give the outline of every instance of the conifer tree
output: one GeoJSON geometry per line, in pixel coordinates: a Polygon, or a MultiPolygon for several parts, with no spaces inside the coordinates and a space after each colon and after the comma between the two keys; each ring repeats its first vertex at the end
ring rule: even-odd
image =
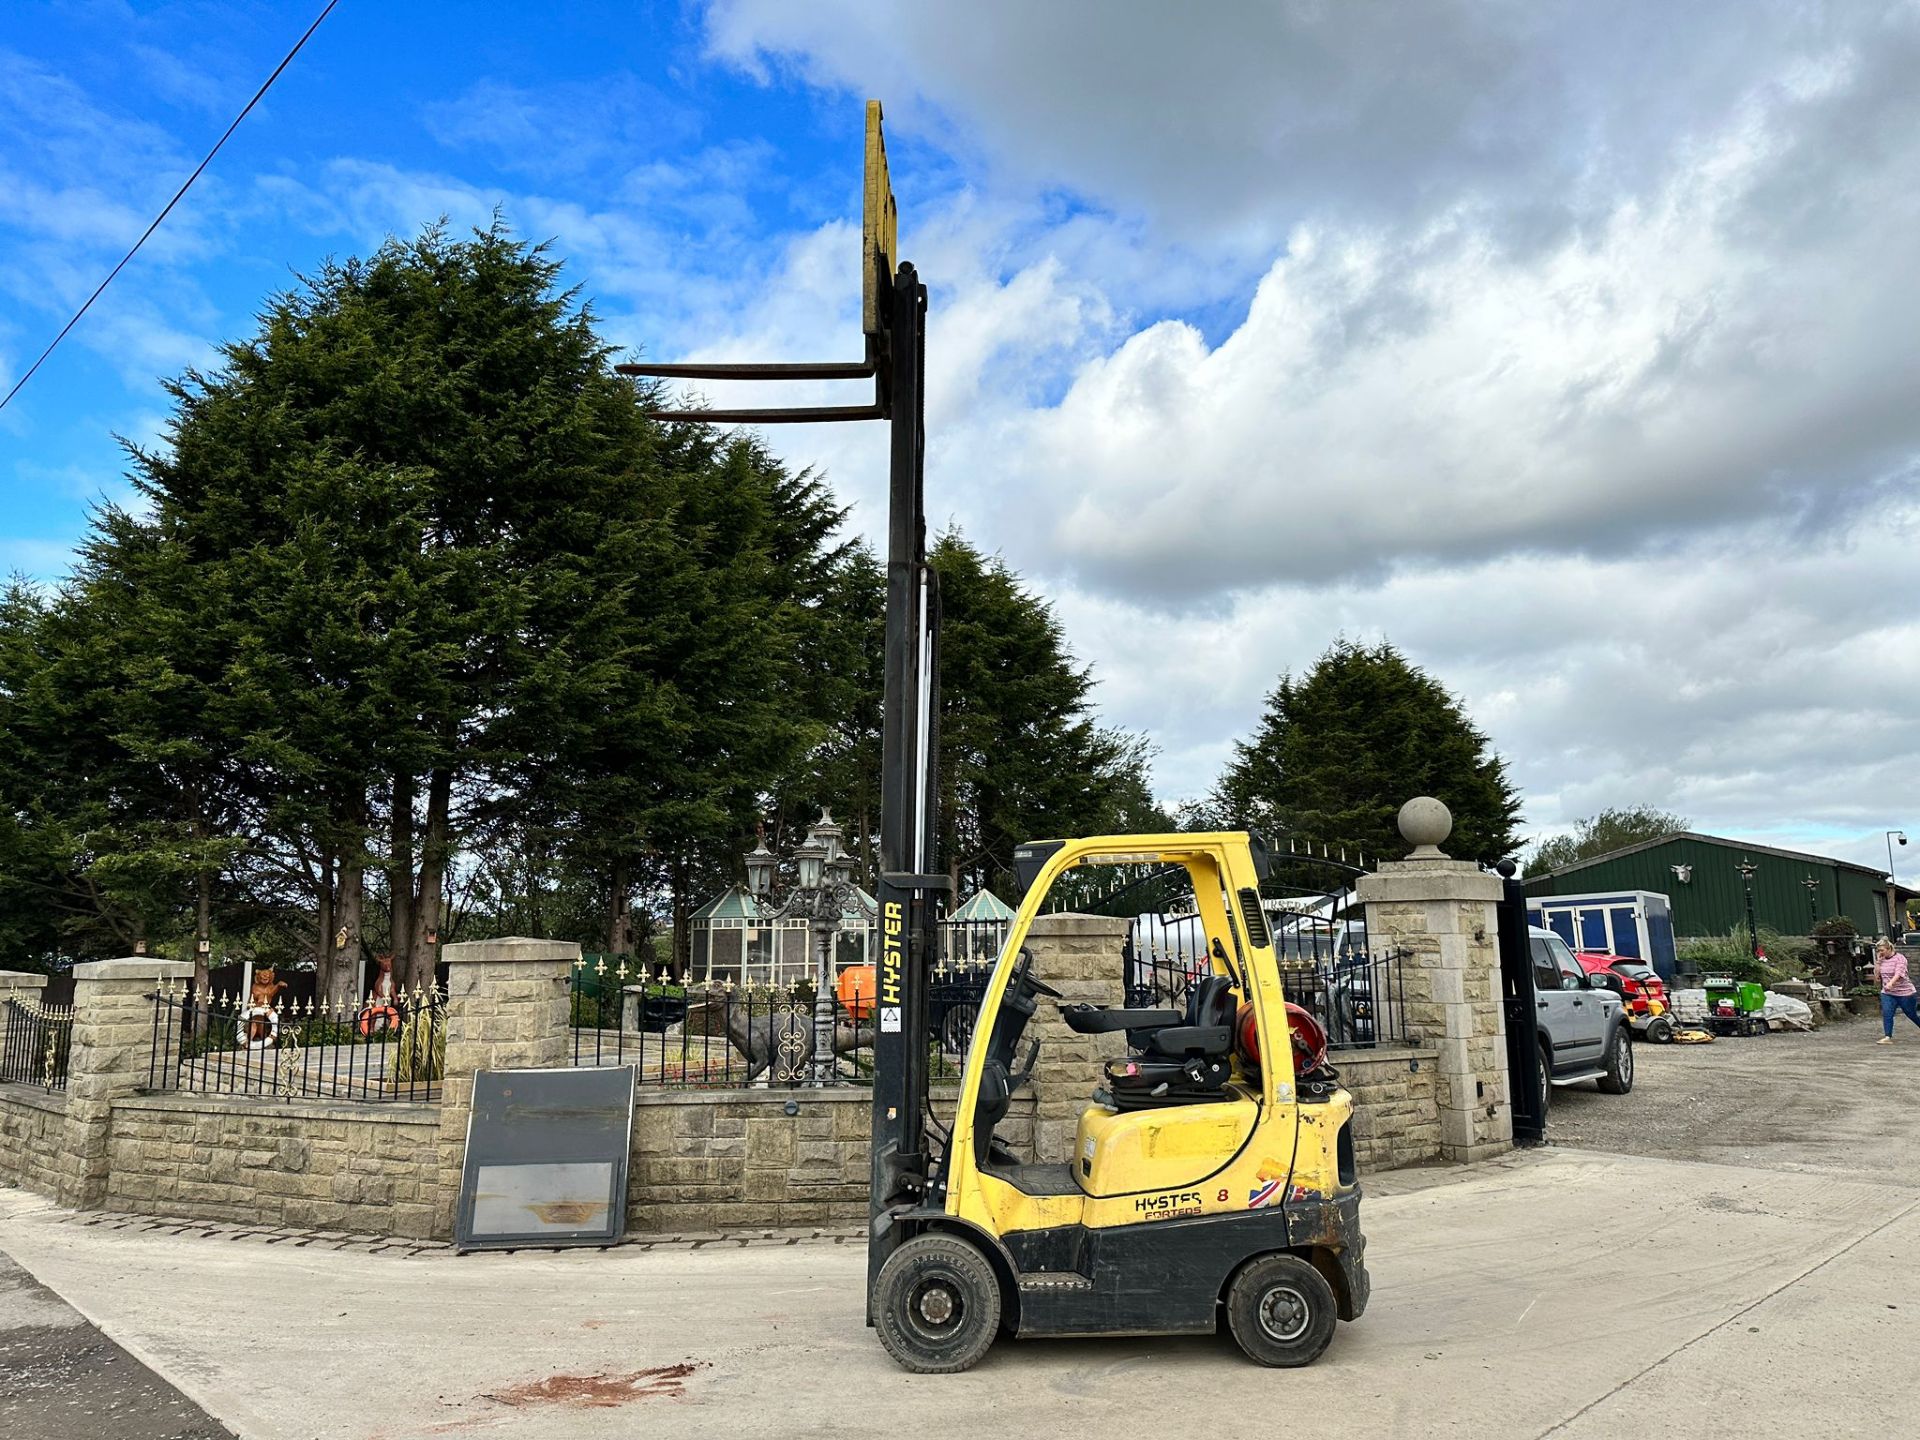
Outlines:
{"type": "Polygon", "coordinates": [[[1274,836],[1355,847],[1370,856],[1393,857],[1405,849],[1395,827],[1399,807],[1410,797],[1432,794],[1453,812],[1453,831],[1446,848],[1455,857],[1492,862],[1512,853],[1521,806],[1501,761],[1452,695],[1387,642],[1370,647],[1342,638],[1303,677],[1283,674],[1252,737],[1239,743],[1208,808],[1226,821],[1274,836]]]}

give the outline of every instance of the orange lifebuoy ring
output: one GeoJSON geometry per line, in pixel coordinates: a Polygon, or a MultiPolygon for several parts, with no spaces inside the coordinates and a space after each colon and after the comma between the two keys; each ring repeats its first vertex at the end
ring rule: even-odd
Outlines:
{"type": "Polygon", "coordinates": [[[357,1027],[361,1037],[369,1037],[376,1033],[384,1033],[399,1026],[401,1022],[400,1012],[390,1004],[367,1004],[359,1013],[357,1027]]]}

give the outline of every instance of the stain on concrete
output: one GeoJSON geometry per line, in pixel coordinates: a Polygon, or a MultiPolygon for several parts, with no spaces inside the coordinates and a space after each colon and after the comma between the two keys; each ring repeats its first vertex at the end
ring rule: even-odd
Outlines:
{"type": "Polygon", "coordinates": [[[514,1407],[549,1405],[572,1407],[610,1408],[649,1398],[678,1399],[684,1397],[686,1380],[701,1366],[696,1362],[685,1362],[674,1365],[655,1367],[617,1375],[554,1375],[487,1393],[485,1398],[514,1407]]]}

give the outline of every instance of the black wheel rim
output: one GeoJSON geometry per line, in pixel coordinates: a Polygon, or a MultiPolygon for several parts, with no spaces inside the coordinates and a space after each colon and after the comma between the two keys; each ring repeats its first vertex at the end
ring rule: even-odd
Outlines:
{"type": "Polygon", "coordinates": [[[905,1299],[902,1317],[906,1327],[918,1340],[931,1345],[939,1345],[950,1341],[962,1328],[967,1312],[964,1284],[956,1277],[943,1271],[923,1276],[911,1289],[905,1299]]]}
{"type": "Polygon", "coordinates": [[[1299,1340],[1311,1326],[1312,1312],[1310,1303],[1299,1289],[1290,1284],[1279,1284],[1271,1287],[1261,1295],[1257,1308],[1258,1322],[1263,1333],[1276,1343],[1287,1344],[1299,1340]]]}

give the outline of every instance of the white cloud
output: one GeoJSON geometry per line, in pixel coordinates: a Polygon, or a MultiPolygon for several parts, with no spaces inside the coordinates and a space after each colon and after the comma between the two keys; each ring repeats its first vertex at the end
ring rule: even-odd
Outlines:
{"type": "MultiPolygon", "coordinates": [[[[1881,829],[1901,823],[1920,749],[1904,667],[1917,648],[1920,326],[1920,6],[1813,11],[1794,4],[1442,4],[1414,11],[1321,3],[919,6],[719,0],[707,12],[710,51],[741,68],[888,99],[906,251],[931,283],[929,505],[1053,594],[1110,719],[1153,735],[1168,798],[1205,790],[1281,669],[1308,666],[1336,634],[1391,638],[1466,699],[1527,790],[1529,823],[1548,830],[1607,805],[1651,800],[1708,827],[1874,860],[1881,829]]],[[[554,240],[616,340],[662,358],[835,359],[859,354],[855,216],[767,235],[755,219],[783,152],[750,145],[701,150],[656,93],[614,86],[586,129],[613,137],[553,162],[554,96],[483,84],[428,117],[455,154],[441,167],[354,156],[259,181],[248,202],[364,248],[441,215],[483,225],[498,205],[519,233],[554,240]],[[474,152],[537,178],[516,191],[472,181],[454,161],[474,152]],[[587,164],[607,180],[584,202],[565,181],[587,164]]],[[[109,137],[131,136],[126,165],[150,177],[172,162],[167,140],[81,104],[71,86],[0,56],[0,104],[52,107],[54,161],[0,187],[44,295],[85,286],[93,264],[58,228],[134,224],[106,199],[142,191],[87,169],[109,137]]],[[[824,467],[868,534],[881,532],[885,439],[879,427],[791,428],[768,434],[779,454],[824,467]]],[[[145,375],[179,368],[200,328],[192,300],[95,333],[145,375]]],[[[788,400],[856,398],[824,385],[785,391],[788,400]]]]}
{"type": "Polygon", "coordinates": [[[1308,667],[1334,635],[1390,639],[1457,693],[1509,762],[1527,796],[1529,824],[1547,829],[1614,804],[1643,801],[1682,811],[1706,827],[1822,849],[1833,835],[1855,835],[1842,852],[1870,861],[1869,837],[1899,820],[1920,755],[1920,721],[1907,657],[1920,653],[1920,611],[1889,584],[1920,546],[1920,503],[1860,518],[1844,533],[1782,549],[1764,528],[1688,542],[1662,554],[1572,561],[1528,553],[1463,565],[1402,567],[1380,582],[1271,586],[1236,596],[1220,610],[1174,615],[1147,601],[1067,589],[1061,601],[1068,632],[1104,678],[1100,699],[1108,712],[1163,737],[1161,787],[1175,797],[1204,791],[1229,753],[1225,738],[1249,733],[1275,676],[1308,667]]]}
{"type": "MultiPolygon", "coordinates": [[[[919,7],[720,0],[708,12],[712,50],[745,68],[888,98],[891,124],[958,154],[975,190],[926,202],[896,163],[906,251],[937,286],[929,337],[934,392],[928,501],[1058,596],[1071,638],[1100,674],[1103,710],[1160,741],[1162,792],[1189,795],[1207,787],[1280,669],[1307,666],[1336,634],[1387,635],[1466,698],[1528,791],[1530,823],[1547,830],[1608,805],[1647,801],[1690,812],[1700,825],[1871,858],[1880,828],[1899,822],[1920,748],[1906,666],[1920,636],[1914,572],[1920,395],[1920,86],[1920,6],[1814,14],[1792,6],[1431,9],[1386,45],[1364,6],[919,7]],[[1246,309],[1220,326],[1222,284],[1246,309]],[[1093,203],[1055,207],[1050,186],[1093,203]]],[[[878,448],[783,433],[782,448],[878,494],[878,448]]],[[[813,312],[787,291],[788,344],[843,310],[815,290],[813,312]]]]}

